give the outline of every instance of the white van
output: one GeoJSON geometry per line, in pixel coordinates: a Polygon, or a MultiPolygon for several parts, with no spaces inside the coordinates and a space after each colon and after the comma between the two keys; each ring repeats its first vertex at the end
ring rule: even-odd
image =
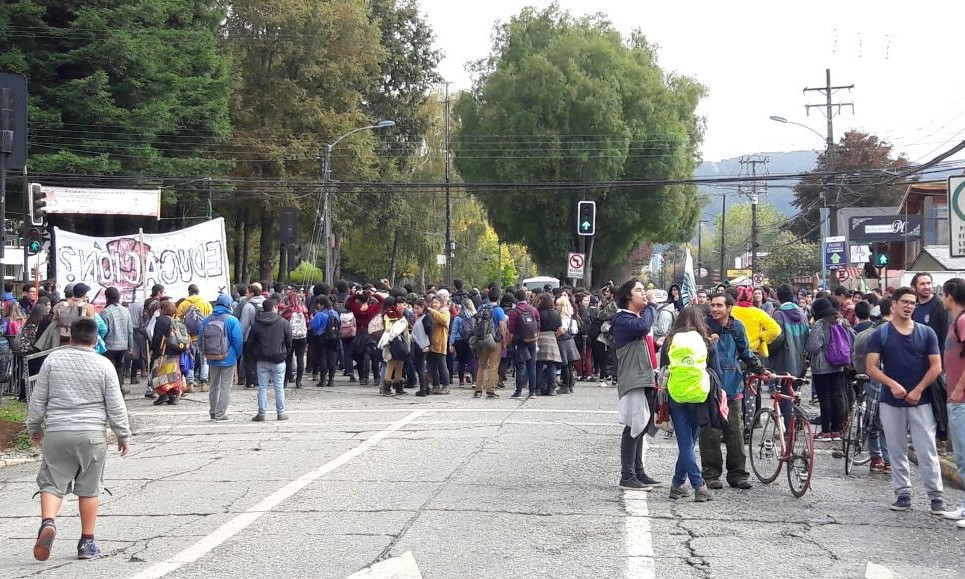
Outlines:
{"type": "Polygon", "coordinates": [[[522,281],[521,286],[532,291],[542,291],[548,284],[552,290],[552,288],[557,288],[561,287],[559,279],[546,276],[536,276],[538,277],[527,278],[522,281]]]}

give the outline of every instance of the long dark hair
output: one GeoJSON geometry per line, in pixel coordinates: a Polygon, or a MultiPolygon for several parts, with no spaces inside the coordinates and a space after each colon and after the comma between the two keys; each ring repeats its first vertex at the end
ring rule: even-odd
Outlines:
{"type": "Polygon", "coordinates": [[[49,306],[45,303],[39,302],[34,305],[24,324],[25,326],[30,324],[39,325],[49,311],[49,306]]]}
{"type": "Polygon", "coordinates": [[[695,305],[688,305],[681,310],[678,316],[666,338],[665,343],[669,347],[676,333],[695,331],[701,335],[707,345],[710,346],[710,331],[704,320],[705,313],[703,309],[695,305]]]}

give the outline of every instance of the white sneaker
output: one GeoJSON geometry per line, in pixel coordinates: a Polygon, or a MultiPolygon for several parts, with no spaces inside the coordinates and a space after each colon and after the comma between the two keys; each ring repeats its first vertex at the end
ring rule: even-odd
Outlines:
{"type": "Polygon", "coordinates": [[[965,529],[965,520],[961,520],[956,523],[956,526],[961,529],[965,529]]]}
{"type": "MultiPolygon", "coordinates": [[[[965,506],[961,506],[953,510],[949,510],[944,512],[943,517],[948,520],[960,521],[965,520],[965,506]]],[[[964,528],[965,528],[965,525],[960,525],[964,528]]]]}

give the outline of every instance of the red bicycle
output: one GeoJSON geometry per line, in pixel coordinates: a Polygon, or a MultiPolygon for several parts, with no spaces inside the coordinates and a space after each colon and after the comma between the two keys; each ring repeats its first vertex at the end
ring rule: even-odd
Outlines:
{"type": "Polygon", "coordinates": [[[787,477],[790,490],[795,497],[801,498],[809,488],[814,464],[814,437],[812,425],[800,407],[800,397],[795,388],[809,382],[788,374],[774,375],[765,374],[753,376],[759,380],[747,380],[747,387],[752,390],[765,379],[776,379],[778,388],[771,396],[773,408],[760,408],[751,420],[748,453],[753,472],[762,483],[769,484],[776,480],[784,463],[787,463],[787,477]],[[791,401],[793,405],[790,416],[784,417],[780,407],[780,400],[791,401]]]}

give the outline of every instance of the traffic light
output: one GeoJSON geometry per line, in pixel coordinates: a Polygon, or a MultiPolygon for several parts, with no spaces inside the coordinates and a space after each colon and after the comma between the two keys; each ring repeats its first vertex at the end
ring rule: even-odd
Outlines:
{"type": "Polygon", "coordinates": [[[47,200],[41,184],[37,183],[31,183],[29,187],[30,191],[28,198],[29,213],[32,225],[43,225],[45,221],[47,200]]]}
{"type": "Polygon", "coordinates": [[[880,269],[889,266],[889,246],[885,243],[875,243],[872,260],[875,267],[880,269]]]}
{"type": "Polygon", "coordinates": [[[43,242],[43,232],[40,228],[34,227],[27,231],[26,247],[29,255],[36,255],[41,251],[43,242]]]}
{"type": "Polygon", "coordinates": [[[578,206],[578,235],[583,236],[591,236],[595,235],[595,214],[596,206],[594,201],[579,201],[578,206]]]}

